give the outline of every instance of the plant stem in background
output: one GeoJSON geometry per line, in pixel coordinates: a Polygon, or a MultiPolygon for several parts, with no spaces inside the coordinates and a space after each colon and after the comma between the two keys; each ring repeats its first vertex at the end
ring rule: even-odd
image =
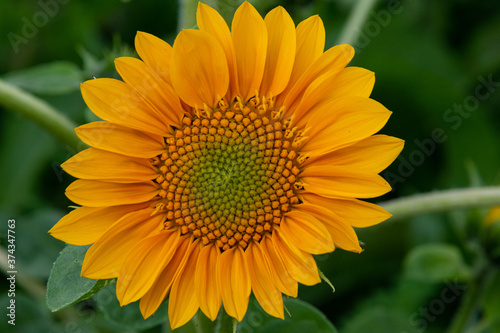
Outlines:
{"type": "Polygon", "coordinates": [[[353,45],[355,48],[354,42],[357,38],[361,30],[362,32],[362,26],[365,22],[367,18],[369,13],[377,2],[377,0],[358,0],[354,5],[350,15],[347,21],[343,26],[342,30],[338,39],[337,44],[345,44],[345,43],[353,45]]]}
{"type": "Polygon", "coordinates": [[[40,125],[51,133],[63,143],[68,145],[75,150],[81,142],[75,133],[74,129],[77,125],[43,100],[12,85],[0,79],[0,105],[29,119],[40,125]]]}
{"type": "Polygon", "coordinates": [[[390,212],[393,216],[390,220],[397,220],[411,217],[427,213],[440,212],[456,209],[464,209],[500,205],[500,187],[483,187],[479,188],[456,189],[425,193],[387,201],[378,204],[390,212]]]}
{"type": "Polygon", "coordinates": [[[212,7],[217,10],[219,9],[218,2],[220,1],[214,0],[206,0],[202,1],[196,0],[179,0],[179,6],[178,25],[177,30],[180,31],[183,29],[188,29],[196,27],[196,13],[197,7],[199,2],[202,2],[212,7]]]}

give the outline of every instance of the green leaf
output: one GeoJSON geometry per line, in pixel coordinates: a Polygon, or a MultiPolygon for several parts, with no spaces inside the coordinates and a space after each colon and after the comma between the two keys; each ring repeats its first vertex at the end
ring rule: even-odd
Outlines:
{"type": "Polygon", "coordinates": [[[91,297],[108,284],[110,280],[93,280],[80,276],[83,259],[89,246],[81,246],[67,245],[61,252],[54,264],[47,284],[47,294],[46,299],[48,307],[54,312],[77,302],[91,297]]]}
{"type": "Polygon", "coordinates": [[[140,311],[139,305],[139,301],[124,306],[120,306],[116,296],[116,285],[114,284],[101,290],[94,298],[98,308],[104,315],[104,317],[118,329],[135,330],[143,330],[148,329],[163,323],[167,326],[170,327],[168,320],[168,307],[167,302],[160,306],[154,315],[146,319],[144,319],[140,311]]]}
{"type": "Polygon", "coordinates": [[[60,61],[44,64],[29,68],[9,73],[3,76],[6,81],[28,91],[38,94],[45,95],[53,95],[64,94],[78,90],[81,82],[83,81],[83,76],[79,68],[74,63],[60,61]]]}
{"type": "Polygon", "coordinates": [[[472,276],[471,270],[464,262],[459,249],[455,246],[444,244],[426,244],[414,248],[408,255],[405,260],[405,273],[408,278],[425,282],[441,282],[447,280],[469,281],[472,276]]]}
{"type": "Polygon", "coordinates": [[[284,300],[284,304],[291,316],[291,317],[285,312],[285,320],[272,317],[263,310],[255,299],[252,299],[249,305],[249,308],[243,320],[238,325],[238,332],[272,333],[275,332],[300,333],[308,332],[323,333],[337,333],[336,329],[323,313],[311,305],[298,299],[290,299],[284,300]]]}
{"type": "Polygon", "coordinates": [[[417,333],[418,331],[416,327],[412,326],[408,315],[404,312],[396,309],[378,305],[364,311],[356,315],[348,321],[346,326],[342,332],[345,333],[372,332],[373,333],[400,332],[413,333],[417,333]]]}

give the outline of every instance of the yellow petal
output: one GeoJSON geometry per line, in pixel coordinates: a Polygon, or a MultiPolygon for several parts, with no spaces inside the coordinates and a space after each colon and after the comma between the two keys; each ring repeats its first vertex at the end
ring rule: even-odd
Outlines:
{"type": "Polygon", "coordinates": [[[380,196],[390,191],[391,187],[382,177],[374,173],[358,170],[353,170],[344,167],[328,166],[308,166],[301,175],[301,180],[305,183],[304,188],[306,191],[318,194],[323,196],[337,198],[371,198],[380,196]]]}
{"type": "Polygon", "coordinates": [[[347,223],[343,221],[331,211],[326,208],[319,206],[308,204],[302,204],[297,206],[297,211],[306,213],[305,217],[312,217],[324,224],[330,235],[336,247],[349,251],[360,253],[362,250],[359,244],[359,241],[355,232],[347,223]]]}
{"type": "Polygon", "coordinates": [[[203,247],[200,252],[197,265],[195,277],[195,287],[196,293],[200,307],[204,314],[213,321],[217,318],[222,300],[217,281],[217,263],[220,253],[218,247],[213,244],[210,244],[203,247]]]}
{"type": "Polygon", "coordinates": [[[296,29],[296,53],[293,70],[290,79],[290,83],[287,88],[291,88],[307,69],[323,54],[325,45],[325,29],[322,20],[317,14],[299,23],[296,29]]]}
{"type": "Polygon", "coordinates": [[[321,222],[301,211],[294,210],[286,214],[280,225],[280,229],[283,236],[290,242],[304,251],[314,254],[320,254],[332,252],[335,248],[332,238],[325,227],[321,222]]]}
{"type": "Polygon", "coordinates": [[[292,278],[288,272],[286,267],[283,261],[280,256],[277,252],[275,248],[272,240],[270,236],[265,236],[262,240],[260,244],[266,258],[267,258],[274,281],[279,290],[283,293],[293,297],[297,297],[298,291],[298,285],[297,281],[292,278]]]}
{"type": "Polygon", "coordinates": [[[228,67],[224,52],[215,38],[208,33],[197,30],[188,29],[182,31],[177,37],[173,46],[173,53],[171,78],[175,90],[187,105],[201,108],[206,104],[209,108],[214,108],[222,97],[226,94],[229,83],[229,78],[228,67]]]}
{"type": "Polygon", "coordinates": [[[320,76],[306,89],[300,105],[295,111],[296,121],[300,124],[305,124],[315,109],[321,108],[324,105],[338,98],[346,96],[356,96],[368,98],[372,91],[375,81],[374,73],[365,69],[357,67],[348,67],[338,72],[329,72],[320,76]]]}
{"type": "Polygon", "coordinates": [[[99,118],[135,129],[163,136],[171,131],[169,124],[164,123],[160,117],[146,104],[140,95],[129,86],[123,82],[118,80],[105,78],[100,78],[87,81],[81,84],[81,90],[83,98],[88,106],[99,118]]]}
{"type": "Polygon", "coordinates": [[[66,172],[77,178],[108,181],[122,183],[126,183],[148,181],[155,178],[159,175],[158,171],[154,169],[149,160],[130,157],[98,149],[94,148],[89,148],[75,155],[61,165],[66,172]]]}
{"type": "Polygon", "coordinates": [[[304,202],[328,208],[330,210],[342,220],[354,227],[362,228],[372,226],[386,220],[392,216],[392,215],[383,208],[377,205],[367,202],[355,199],[346,199],[348,200],[323,197],[312,193],[301,193],[301,197],[304,202]]]}
{"type": "Polygon", "coordinates": [[[130,212],[140,210],[149,206],[149,203],[142,203],[140,204],[97,208],[91,207],[80,207],[71,211],[71,212],[60,219],[58,223],[51,228],[49,232],[52,236],[67,243],[81,246],[91,244],[97,241],[107,229],[122,217],[130,212]]]}
{"type": "Polygon", "coordinates": [[[384,135],[374,135],[349,146],[331,152],[316,158],[309,159],[303,164],[312,166],[327,165],[333,165],[379,173],[390,165],[400,153],[404,145],[404,141],[397,138],[384,135]]]}
{"type": "Polygon", "coordinates": [[[249,297],[251,290],[251,284],[248,270],[243,251],[240,247],[234,247],[222,253],[217,264],[218,281],[224,307],[227,313],[239,321],[243,319],[248,307],[249,297]]]}
{"type": "Polygon", "coordinates": [[[267,96],[276,96],[282,92],[288,84],[294,63],[296,50],[296,39],[295,26],[293,20],[283,7],[279,6],[269,12],[266,16],[264,20],[266,24],[268,33],[268,42],[265,69],[260,89],[260,94],[267,96]]]}
{"type": "Polygon", "coordinates": [[[90,247],[85,256],[81,272],[82,276],[93,279],[110,279],[118,276],[122,264],[125,259],[132,249],[134,245],[145,238],[158,232],[159,228],[163,223],[165,219],[165,214],[158,214],[151,216],[152,209],[148,208],[140,211],[132,212],[124,216],[114,224],[90,247]]]}
{"type": "Polygon", "coordinates": [[[280,256],[290,275],[297,281],[305,285],[313,285],[321,282],[316,263],[312,255],[303,251],[284,239],[280,232],[279,228],[276,228],[273,233],[272,238],[276,251],[280,256]]]}
{"type": "Polygon", "coordinates": [[[259,303],[266,312],[271,315],[278,318],[284,319],[284,313],[282,295],[274,283],[274,281],[269,268],[269,264],[258,242],[251,242],[245,252],[245,258],[250,275],[252,288],[254,294],[259,303]]]}
{"type": "Polygon", "coordinates": [[[240,94],[244,102],[254,96],[261,84],[266,62],[266,54],[268,42],[268,36],[265,22],[257,11],[249,2],[245,1],[235,12],[231,29],[237,67],[237,75],[240,94]]]}
{"type": "Polygon", "coordinates": [[[185,258],[188,254],[188,249],[192,242],[191,237],[184,236],[180,238],[179,243],[178,243],[173,256],[147,293],[140,299],[140,309],[142,314],[145,319],[153,315],[158,308],[162,303],[170,289],[176,276],[176,273],[181,272],[187,261],[185,258]]]}
{"type": "Polygon", "coordinates": [[[354,49],[349,45],[345,44],[334,46],[325,52],[305,71],[286,94],[281,94],[278,99],[277,104],[285,106],[288,113],[292,114],[300,104],[303,95],[308,87],[315,79],[324,74],[330,72],[339,72],[348,64],[354,55],[354,49]]]}
{"type": "Polygon", "coordinates": [[[178,328],[190,320],[196,313],[199,307],[196,292],[194,287],[197,262],[200,251],[200,245],[197,239],[190,246],[188,253],[185,257],[186,262],[182,271],[177,274],[174,281],[170,292],[168,309],[170,324],[172,329],[178,328]]]}
{"type": "Polygon", "coordinates": [[[490,209],[490,210],[485,218],[485,221],[487,225],[492,224],[498,220],[499,218],[500,220],[500,206],[498,206],[490,209]]]}
{"type": "Polygon", "coordinates": [[[227,94],[227,101],[233,101],[235,96],[239,93],[236,63],[233,45],[229,28],[220,14],[214,9],[209,6],[199,2],[197,12],[197,22],[199,29],[212,35],[219,43],[223,49],[226,56],[230,82],[227,94]]]}
{"type": "Polygon", "coordinates": [[[144,158],[151,158],[156,156],[165,152],[165,142],[163,137],[158,135],[150,134],[123,126],[107,122],[98,121],[82,125],[74,130],[81,140],[93,147],[120,154],[130,156],[144,158]]]}
{"type": "Polygon", "coordinates": [[[171,85],[170,71],[172,52],[172,48],[169,44],[155,36],[144,32],[138,31],[135,40],[135,47],[138,54],[145,63],[151,68],[166,82],[171,85]]]}
{"type": "Polygon", "coordinates": [[[304,152],[308,152],[314,155],[321,155],[352,144],[368,137],[380,130],[387,122],[391,114],[383,105],[369,98],[355,97],[350,96],[337,99],[332,102],[325,105],[313,113],[306,126],[311,128],[307,133],[309,138],[300,149],[304,152]]]}
{"type": "Polygon", "coordinates": [[[66,196],[74,202],[80,205],[94,207],[114,206],[139,203],[148,201],[159,193],[159,189],[152,182],[146,183],[113,183],[91,180],[78,179],[68,186],[66,190],[66,196]]]}
{"type": "Polygon", "coordinates": [[[177,243],[179,239],[179,232],[163,230],[157,234],[144,239],[134,246],[131,251],[122,264],[117,281],[116,290],[117,297],[121,306],[128,304],[137,300],[145,294],[151,287],[156,279],[175,253],[177,243]]]}
{"type": "Polygon", "coordinates": [[[129,57],[120,57],[115,60],[115,65],[118,72],[124,81],[128,84],[147,101],[155,113],[165,123],[180,126],[181,120],[183,116],[184,112],[181,106],[179,98],[172,87],[168,84],[148,66],[142,61],[138,59],[129,57]]]}

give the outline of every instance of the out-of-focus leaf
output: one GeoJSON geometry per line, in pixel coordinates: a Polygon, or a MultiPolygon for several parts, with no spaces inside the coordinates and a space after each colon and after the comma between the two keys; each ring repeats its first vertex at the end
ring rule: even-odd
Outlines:
{"type": "Polygon", "coordinates": [[[100,311],[102,311],[106,319],[118,328],[130,330],[143,330],[148,329],[163,323],[169,327],[168,318],[168,307],[167,302],[160,306],[154,315],[146,319],[144,319],[140,311],[138,301],[121,307],[116,296],[116,285],[114,283],[108,287],[101,290],[94,298],[100,311]]]}
{"type": "Polygon", "coordinates": [[[361,332],[380,333],[394,332],[417,333],[417,327],[412,325],[408,316],[406,313],[393,308],[387,308],[383,306],[377,306],[362,312],[350,319],[348,321],[342,332],[345,333],[357,333],[361,332]]]}
{"type": "Polygon", "coordinates": [[[465,263],[458,248],[454,246],[446,244],[424,244],[415,248],[410,252],[405,260],[405,273],[408,278],[424,282],[441,282],[447,280],[467,281],[471,278],[472,274],[471,270],[465,263]]]}
{"type": "Polygon", "coordinates": [[[56,311],[82,300],[90,298],[109,283],[109,280],[93,280],[80,276],[83,259],[89,246],[81,246],[67,245],[55,262],[50,275],[47,285],[47,305],[52,311],[56,311]]]}
{"type": "Polygon", "coordinates": [[[292,316],[290,318],[285,311],[285,320],[275,318],[269,315],[263,310],[255,299],[252,299],[247,312],[243,320],[238,325],[238,332],[244,332],[267,333],[279,332],[296,333],[312,332],[319,333],[337,333],[336,329],[323,313],[311,305],[298,299],[290,299],[284,300],[284,304],[292,316]]]}
{"type": "Polygon", "coordinates": [[[26,69],[8,73],[2,77],[4,80],[21,88],[37,94],[46,95],[52,95],[65,94],[79,89],[79,86],[83,79],[80,69],[73,63],[60,61],[40,65],[26,69]]]}
{"type": "Polygon", "coordinates": [[[45,310],[30,298],[26,296],[17,290],[14,295],[9,296],[7,292],[2,293],[0,300],[0,305],[6,315],[5,314],[0,322],[0,332],[56,332],[54,325],[49,312],[45,307],[45,310]]]}

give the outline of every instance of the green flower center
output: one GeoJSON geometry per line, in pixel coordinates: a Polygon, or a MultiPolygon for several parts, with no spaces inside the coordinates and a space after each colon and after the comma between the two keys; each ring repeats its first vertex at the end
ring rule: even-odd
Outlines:
{"type": "Polygon", "coordinates": [[[180,228],[182,234],[192,234],[206,244],[213,242],[224,251],[236,245],[246,248],[250,240],[260,241],[266,233],[270,233],[275,225],[279,225],[284,214],[290,211],[291,207],[299,202],[296,191],[301,187],[296,178],[300,172],[298,160],[297,148],[300,143],[300,135],[290,128],[290,122],[282,121],[281,116],[282,112],[273,108],[273,100],[268,100],[255,98],[245,105],[237,101],[230,108],[223,105],[212,113],[194,111],[195,116],[183,118],[183,127],[176,129],[174,138],[166,138],[167,147],[166,152],[152,159],[152,164],[158,168],[160,174],[155,181],[161,188],[156,209],[166,210],[165,229],[180,228]]]}

